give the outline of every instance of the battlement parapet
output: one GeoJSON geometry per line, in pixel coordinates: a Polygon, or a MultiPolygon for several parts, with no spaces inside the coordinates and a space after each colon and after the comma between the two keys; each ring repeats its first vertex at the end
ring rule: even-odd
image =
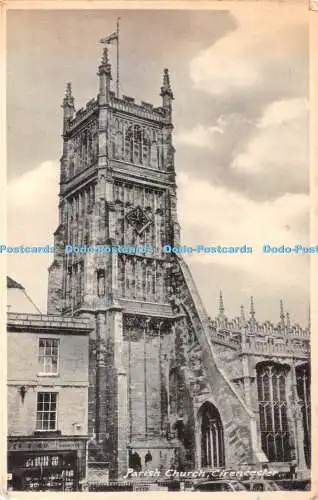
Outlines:
{"type": "Polygon", "coordinates": [[[280,324],[282,323],[275,324],[268,320],[261,323],[254,321],[243,321],[241,318],[237,317],[230,320],[225,317],[217,317],[216,319],[210,320],[211,328],[215,331],[222,329],[222,330],[235,333],[236,332],[244,332],[249,335],[262,336],[268,336],[292,338],[310,339],[310,332],[309,328],[304,328],[297,324],[289,325],[291,324],[280,324]]]}
{"type": "MultiPolygon", "coordinates": [[[[140,118],[153,121],[159,123],[169,123],[169,118],[165,109],[161,107],[155,107],[151,104],[143,101],[139,104],[136,103],[134,98],[124,95],[120,98],[116,97],[114,92],[110,92],[109,106],[117,111],[121,111],[125,113],[128,113],[140,118]]],[[[67,127],[68,132],[73,130],[87,120],[92,114],[98,110],[98,101],[94,98],[87,102],[86,106],[77,110],[73,119],[71,119],[67,127]]]]}
{"type": "Polygon", "coordinates": [[[279,356],[308,357],[310,352],[310,348],[309,341],[298,342],[292,339],[282,340],[284,341],[279,341],[276,339],[272,342],[258,338],[253,337],[249,336],[244,341],[241,348],[244,353],[269,355],[274,356],[279,356]]]}
{"type": "Polygon", "coordinates": [[[67,130],[71,130],[75,128],[90,117],[98,108],[98,102],[94,99],[90,99],[92,100],[88,101],[85,108],[81,108],[76,112],[74,117],[70,122],[67,130]]]}
{"type": "Polygon", "coordinates": [[[295,356],[308,357],[310,350],[310,343],[309,339],[304,339],[289,337],[270,337],[262,335],[247,334],[246,332],[232,331],[220,329],[215,329],[211,328],[210,333],[212,342],[221,343],[244,353],[249,353],[257,355],[286,356],[295,356]]]}
{"type": "Polygon", "coordinates": [[[132,114],[137,117],[161,123],[169,123],[169,117],[166,112],[164,108],[160,107],[155,108],[152,104],[147,103],[143,101],[139,104],[135,103],[135,99],[131,97],[126,96],[122,96],[122,99],[116,97],[114,92],[110,92],[110,106],[118,111],[132,114]]]}
{"type": "Polygon", "coordinates": [[[232,331],[210,327],[210,330],[211,340],[216,342],[220,342],[229,345],[234,348],[236,349],[240,349],[241,345],[241,336],[240,332],[236,331],[232,331]]]}

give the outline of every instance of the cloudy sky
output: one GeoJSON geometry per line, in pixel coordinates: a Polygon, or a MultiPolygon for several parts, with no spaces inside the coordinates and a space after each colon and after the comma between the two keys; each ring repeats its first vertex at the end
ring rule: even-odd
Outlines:
{"type": "MultiPolygon", "coordinates": [[[[212,316],[216,314],[218,291],[222,289],[227,313],[231,316],[238,315],[241,303],[248,307],[250,295],[254,295],[258,320],[279,320],[279,301],[282,297],[292,319],[302,324],[307,324],[309,296],[309,266],[306,256],[268,256],[261,253],[262,243],[280,244],[309,243],[308,101],[308,51],[307,12],[299,7],[263,6],[259,2],[227,11],[95,11],[10,11],[8,17],[8,244],[24,244],[41,245],[51,243],[57,225],[58,163],[62,151],[61,130],[62,116],[60,106],[66,82],[71,80],[77,107],[81,107],[97,93],[98,84],[96,73],[101,54],[100,38],[114,31],[117,16],[121,15],[121,92],[158,105],[163,67],[169,67],[175,96],[174,113],[179,215],[182,231],[182,243],[191,245],[200,244],[253,245],[254,255],[237,256],[221,255],[192,256],[187,258],[207,309],[212,316]]],[[[46,311],[47,271],[51,256],[8,256],[8,274],[22,283],[41,310],[46,311]]]]}

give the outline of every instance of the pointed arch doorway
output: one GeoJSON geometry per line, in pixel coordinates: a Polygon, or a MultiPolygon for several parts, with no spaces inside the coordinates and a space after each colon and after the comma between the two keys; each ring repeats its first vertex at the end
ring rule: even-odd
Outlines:
{"type": "Polygon", "coordinates": [[[201,407],[198,414],[199,418],[200,443],[200,467],[206,467],[217,468],[225,466],[224,432],[220,414],[216,407],[211,402],[206,402],[201,407]]]}

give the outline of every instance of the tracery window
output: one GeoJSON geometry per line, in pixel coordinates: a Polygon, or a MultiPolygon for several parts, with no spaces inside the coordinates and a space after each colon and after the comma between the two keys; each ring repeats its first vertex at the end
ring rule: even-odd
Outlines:
{"type": "Polygon", "coordinates": [[[303,419],[304,441],[304,452],[307,465],[310,469],[311,463],[311,408],[310,385],[310,367],[307,363],[296,368],[296,373],[297,393],[299,398],[299,402],[301,407],[303,419]]]}
{"type": "Polygon", "coordinates": [[[150,163],[150,141],[147,132],[142,128],[138,125],[134,125],[129,127],[125,135],[125,159],[131,163],[142,164],[148,166],[150,163]]]}
{"type": "Polygon", "coordinates": [[[218,410],[210,403],[205,403],[201,409],[201,467],[224,467],[225,463],[224,442],[224,436],[222,422],[218,410]]]}
{"type": "Polygon", "coordinates": [[[257,378],[261,436],[262,448],[269,461],[285,462],[291,460],[291,456],[290,435],[288,425],[287,411],[288,407],[286,385],[289,368],[283,365],[271,363],[260,363],[257,367],[257,378]]]}

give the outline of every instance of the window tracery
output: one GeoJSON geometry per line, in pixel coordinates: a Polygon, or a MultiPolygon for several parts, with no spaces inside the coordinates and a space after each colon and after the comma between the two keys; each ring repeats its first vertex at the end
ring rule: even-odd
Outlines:
{"type": "Polygon", "coordinates": [[[289,368],[282,365],[271,363],[262,363],[257,366],[257,379],[259,406],[262,448],[269,461],[274,461],[285,462],[291,459],[290,437],[287,414],[288,406],[286,386],[289,368]]]}
{"type": "Polygon", "coordinates": [[[150,141],[148,132],[143,128],[138,125],[130,125],[126,131],[125,136],[124,159],[132,163],[145,165],[146,166],[150,166],[150,141]]]}
{"type": "Polygon", "coordinates": [[[205,403],[201,409],[201,467],[224,467],[225,463],[224,442],[224,436],[222,422],[218,410],[210,403],[205,403]]]}

